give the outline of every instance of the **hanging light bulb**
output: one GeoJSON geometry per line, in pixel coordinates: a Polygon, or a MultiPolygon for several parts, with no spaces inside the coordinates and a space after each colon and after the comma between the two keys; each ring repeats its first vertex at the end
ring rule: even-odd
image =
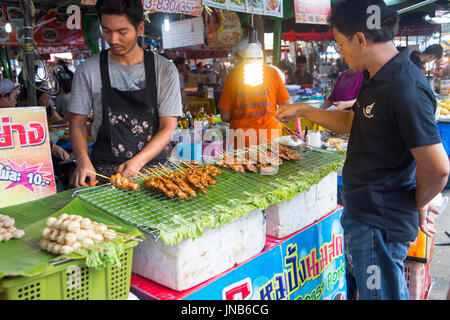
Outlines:
{"type": "Polygon", "coordinates": [[[5,30],[7,33],[11,33],[12,29],[12,27],[10,23],[9,22],[5,24],[5,30]]]}
{"type": "Polygon", "coordinates": [[[257,33],[256,29],[251,29],[249,37],[249,43],[247,47],[240,55],[247,60],[246,64],[244,66],[244,84],[254,86],[261,85],[263,82],[263,54],[262,49],[258,46],[257,41],[257,33]]]}

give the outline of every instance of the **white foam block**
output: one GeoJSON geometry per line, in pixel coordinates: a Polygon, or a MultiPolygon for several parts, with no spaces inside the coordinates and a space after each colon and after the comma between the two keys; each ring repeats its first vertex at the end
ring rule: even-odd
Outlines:
{"type": "Polygon", "coordinates": [[[327,214],[337,208],[337,176],[336,172],[331,172],[319,182],[311,187],[310,190],[303,192],[291,199],[284,201],[277,205],[270,205],[266,210],[266,215],[267,235],[277,238],[283,238],[292,234],[312,223],[320,219],[327,214]]]}
{"type": "Polygon", "coordinates": [[[261,210],[254,210],[243,217],[239,217],[217,229],[206,228],[203,235],[195,240],[186,239],[173,246],[165,245],[162,240],[156,241],[149,235],[148,240],[141,242],[134,250],[132,271],[137,274],[177,291],[186,290],[221,273],[259,253],[264,248],[266,235],[265,217],[261,210]]]}

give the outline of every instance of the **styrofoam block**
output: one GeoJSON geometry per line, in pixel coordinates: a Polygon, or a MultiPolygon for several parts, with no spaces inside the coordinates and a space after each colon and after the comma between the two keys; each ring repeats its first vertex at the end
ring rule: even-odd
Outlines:
{"type": "Polygon", "coordinates": [[[319,182],[311,187],[310,190],[304,192],[291,199],[284,201],[277,205],[271,205],[266,210],[266,215],[267,235],[277,238],[283,238],[293,233],[318,220],[333,210],[337,207],[337,173],[331,172],[319,182]]]}
{"type": "Polygon", "coordinates": [[[236,220],[235,229],[236,238],[234,242],[234,260],[236,264],[238,264],[250,258],[257,253],[258,253],[264,248],[266,240],[266,223],[265,216],[261,210],[254,210],[246,216],[236,220]]]}
{"type": "Polygon", "coordinates": [[[258,253],[264,248],[266,232],[265,219],[261,210],[254,210],[243,217],[239,217],[217,229],[206,228],[202,236],[196,239],[186,239],[173,246],[169,246],[160,241],[155,241],[150,235],[147,241],[143,241],[134,249],[132,271],[137,274],[177,291],[186,290],[221,273],[258,253]]]}

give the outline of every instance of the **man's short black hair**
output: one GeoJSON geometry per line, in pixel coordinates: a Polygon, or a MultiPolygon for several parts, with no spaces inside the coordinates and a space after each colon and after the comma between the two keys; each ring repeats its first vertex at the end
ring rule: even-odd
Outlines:
{"type": "Polygon", "coordinates": [[[178,57],[173,60],[173,61],[176,67],[178,68],[178,66],[184,64],[186,59],[182,57],[178,57]]]}
{"type": "Polygon", "coordinates": [[[296,58],[296,62],[297,66],[299,64],[307,64],[307,60],[306,56],[305,56],[301,55],[303,56],[299,56],[296,58]]]}
{"type": "Polygon", "coordinates": [[[438,60],[440,60],[442,58],[443,52],[443,48],[442,46],[438,44],[434,44],[427,47],[423,53],[424,54],[435,55],[437,59],[438,60]]]}
{"type": "Polygon", "coordinates": [[[143,21],[143,16],[144,12],[141,0],[97,0],[96,5],[96,10],[99,17],[101,19],[101,14],[126,15],[130,23],[137,29],[138,25],[143,21]]]}
{"type": "Polygon", "coordinates": [[[341,0],[332,7],[331,15],[329,19],[329,23],[345,36],[349,38],[358,32],[362,32],[367,39],[375,43],[383,43],[393,40],[398,30],[399,22],[400,18],[397,12],[391,9],[385,4],[383,0],[341,0]],[[375,18],[379,11],[379,19],[375,18]],[[378,20],[380,25],[375,25],[378,20]]]}

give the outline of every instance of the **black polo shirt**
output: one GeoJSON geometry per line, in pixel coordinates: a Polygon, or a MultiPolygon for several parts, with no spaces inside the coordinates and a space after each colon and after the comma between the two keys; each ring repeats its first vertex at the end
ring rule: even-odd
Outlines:
{"type": "Polygon", "coordinates": [[[382,67],[370,80],[367,71],[356,103],[352,108],[354,116],[349,142],[347,156],[343,171],[343,184],[345,204],[345,214],[361,222],[384,230],[388,241],[414,241],[418,233],[418,213],[414,201],[416,163],[410,151],[412,148],[440,143],[441,139],[435,121],[436,99],[424,75],[411,61],[407,50],[403,50],[382,67]]]}
{"type": "Polygon", "coordinates": [[[417,51],[413,51],[410,55],[410,57],[412,61],[420,70],[424,69],[424,64],[421,60],[419,56],[419,52],[417,51]]]}

